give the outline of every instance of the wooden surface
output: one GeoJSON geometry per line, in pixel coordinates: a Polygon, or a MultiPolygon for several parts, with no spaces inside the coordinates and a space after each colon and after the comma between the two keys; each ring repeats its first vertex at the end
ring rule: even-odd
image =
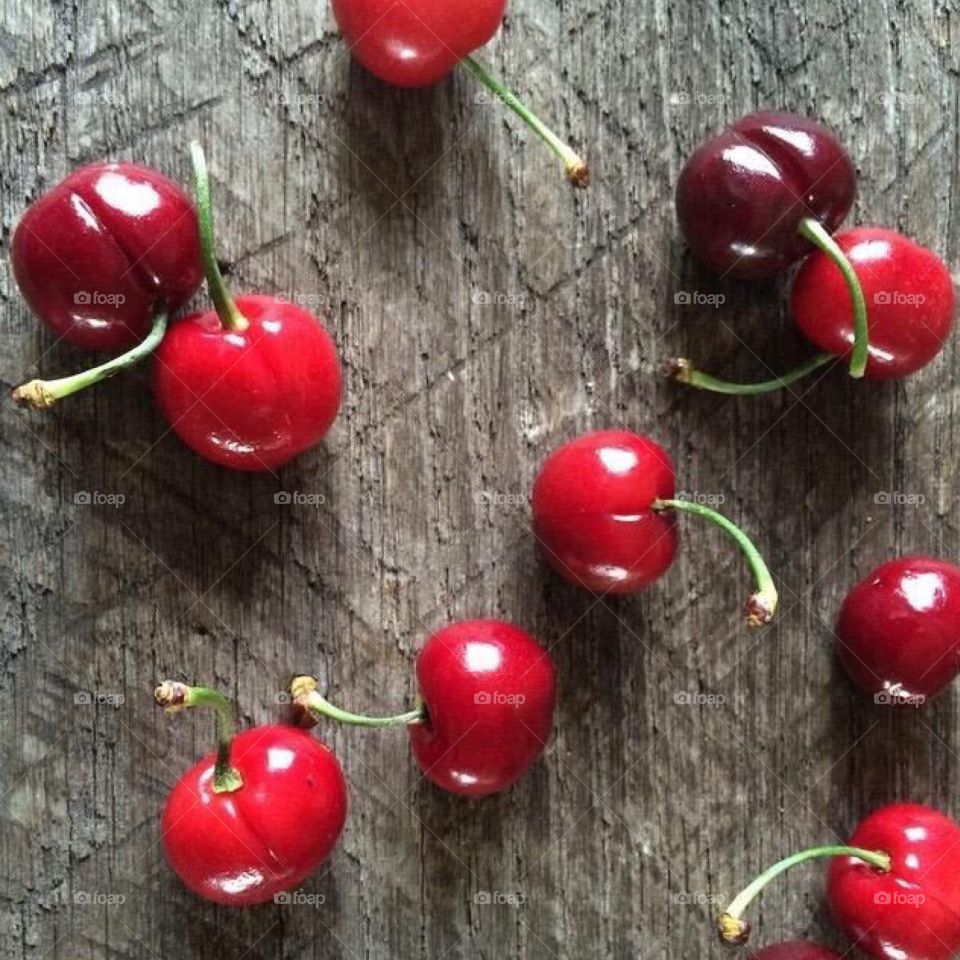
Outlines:
{"type": "MultiPolygon", "coordinates": [[[[957,557],[957,340],[923,373],[899,385],[855,384],[836,371],[768,399],[715,400],[660,381],[659,362],[681,352],[732,376],[784,369],[809,352],[784,310],[784,284],[720,284],[685,256],[675,225],[671,191],[683,159],[703,137],[751,108],[777,106],[820,117],[841,134],[861,172],[855,222],[895,224],[957,263],[960,232],[957,159],[960,22],[957,2],[680,3],[603,0],[518,2],[482,58],[590,156],[596,175],[588,193],[568,189],[554,160],[463,72],[427,92],[389,90],[350,62],[323,0],[3,2],[0,6],[0,160],[3,263],[0,279],[3,386],[79,368],[86,358],[52,343],[19,300],[6,259],[11,229],[27,203],[79,164],[103,157],[133,159],[186,179],[188,139],[201,136],[212,160],[220,242],[234,288],[277,292],[327,313],[346,367],[346,405],[326,444],[274,476],[235,475],[202,463],[169,434],[151,402],[146,369],[36,416],[2,405],[0,488],[2,882],[0,952],[3,958],[324,958],[382,960],[722,957],[709,923],[718,902],[782,852],[841,836],[871,807],[904,796],[959,812],[958,707],[952,694],[921,711],[894,714],[855,696],[832,657],[830,626],[846,586],[900,550],[957,557]],[[466,615],[504,616],[532,630],[556,655],[560,691],[554,738],[546,758],[511,792],[477,803],[445,796],[420,780],[403,733],[324,728],[351,781],[352,816],[334,858],[301,889],[324,903],[233,912],[204,905],[185,892],[158,851],[158,814],[173,780],[211,745],[210,717],[163,717],[149,699],[155,680],[177,674],[229,690],[246,724],[270,720],[291,671],[313,670],[345,706],[392,711],[412,697],[414,654],[431,629],[466,615]],[[539,564],[528,526],[527,489],[545,453],[577,431],[616,424],[651,433],[675,454],[679,488],[717,497],[767,551],[785,601],[776,627],[751,635],[737,616],[748,587],[744,566],[718,532],[684,521],[683,550],[669,575],[637,598],[602,602],[559,582],[539,564]],[[719,309],[676,303],[681,290],[726,296],[719,309]],[[322,503],[276,504],[282,490],[322,503]]],[[[756,913],[759,943],[806,934],[839,946],[822,906],[822,867],[809,866],[771,890],[756,913]]]]}

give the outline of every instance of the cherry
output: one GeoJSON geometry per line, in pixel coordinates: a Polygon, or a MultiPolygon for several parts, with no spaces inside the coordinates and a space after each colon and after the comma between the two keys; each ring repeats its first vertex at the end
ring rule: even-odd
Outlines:
{"type": "Polygon", "coordinates": [[[600,594],[631,594],[662,576],[674,561],[678,542],[675,512],[683,512],[702,517],[718,525],[742,549],[756,578],[758,588],[747,604],[748,623],[754,627],[771,621],[777,604],[777,593],[766,565],[746,535],[719,513],[701,503],[675,499],[675,470],[668,454],[652,439],[624,430],[603,430],[585,434],[561,446],[549,456],[535,479],[532,496],[533,527],[546,561],[566,580],[600,594]]]}
{"type": "Polygon", "coordinates": [[[810,941],[790,941],[768,946],[752,955],[752,960],[841,960],[840,955],[834,951],[810,941]]]}
{"type": "Polygon", "coordinates": [[[920,805],[896,804],[880,809],[859,823],[848,844],[815,848],[792,855],[769,868],[739,894],[718,921],[721,938],[726,943],[747,943],[751,928],[741,917],[749,905],[768,883],[797,864],[817,858],[832,858],[827,881],[827,898],[833,916],[845,934],[867,955],[888,960],[952,960],[960,948],[960,886],[955,882],[960,858],[960,825],[937,811],[920,805]]]}
{"type": "Polygon", "coordinates": [[[912,556],[884,563],[851,589],[843,603],[835,629],[837,649],[841,662],[856,684],[879,703],[919,705],[942,691],[960,671],[960,567],[928,557],[912,556]]]}
{"type": "Polygon", "coordinates": [[[831,234],[847,216],[856,194],[856,175],[851,159],[836,138],[815,121],[788,113],[762,112],[742,117],[717,136],[700,146],[686,162],[677,184],[676,204],[680,228],[694,255],[717,273],[742,278],[767,277],[788,267],[809,251],[807,232],[813,224],[831,234]]]}
{"type": "Polygon", "coordinates": [[[414,756],[425,776],[442,789],[457,794],[480,796],[502,791],[518,780],[542,753],[550,736],[555,698],[555,678],[551,657],[532,637],[514,625],[502,621],[485,619],[457,622],[430,636],[416,659],[420,704],[415,710],[393,717],[376,718],[349,713],[332,705],[319,694],[317,681],[311,677],[296,677],[291,685],[292,700],[307,713],[367,727],[407,726],[414,756]]]}
{"type": "Polygon", "coordinates": [[[330,853],[344,826],[347,808],[347,788],[341,769],[333,753],[304,731],[288,725],[259,726],[234,736],[231,707],[224,697],[213,690],[167,681],[155,690],[156,702],[171,711],[194,706],[212,706],[218,713],[219,750],[199,762],[177,781],[165,804],[160,826],[166,859],[187,887],[202,898],[229,906],[244,906],[266,902],[299,885],[330,853]]]}
{"type": "Polygon", "coordinates": [[[772,380],[750,384],[729,383],[699,371],[686,358],[669,361],[665,372],[679,381],[709,391],[738,395],[759,394],[781,389],[841,356],[849,358],[851,374],[873,380],[901,379],[923,367],[941,351],[952,328],[956,303],[952,278],[946,265],[931,251],[893,231],[876,227],[859,227],[837,235],[832,241],[841,254],[838,258],[818,250],[812,253],[797,272],[792,291],[792,308],[798,326],[809,339],[824,351],[794,370],[772,380]]]}
{"type": "Polygon", "coordinates": [[[193,295],[202,279],[196,212],[191,201],[178,186],[158,172],[129,163],[98,163],[78,169],[30,206],[12,235],[11,260],[16,280],[30,308],[61,339],[87,350],[109,351],[133,348],[129,353],[82,375],[81,384],[72,377],[49,381],[36,380],[17,388],[12,394],[17,403],[45,409],[64,396],[119,371],[148,355],[162,339],[168,317],[193,295]]]}
{"type": "Polygon", "coordinates": [[[232,300],[216,261],[206,164],[199,144],[191,145],[196,176],[202,248],[208,283],[217,310],[188,316],[171,329],[156,352],[154,387],[157,403],[174,430],[185,443],[206,459],[224,466],[246,471],[273,470],[320,441],[329,429],[339,409],[341,394],[339,366],[333,341],[319,321],[305,310],[275,297],[251,295],[232,300]]]}
{"type": "Polygon", "coordinates": [[[419,87],[434,85],[461,63],[500,100],[526,123],[563,161],[569,178],[576,186],[585,187],[589,179],[588,165],[549,129],[522,103],[469,54],[483,46],[496,34],[504,17],[506,0],[473,0],[468,4],[458,4],[443,0],[405,0],[399,3],[390,3],[383,0],[332,0],[333,12],[341,32],[353,55],[369,71],[392,86],[419,87]]]}
{"type": "MultiPolygon", "coordinates": [[[[869,355],[864,376],[872,380],[901,379],[925,366],[942,350],[953,324],[955,301],[953,280],[947,267],[936,254],[899,233],[878,227],[859,227],[840,234],[834,238],[855,269],[868,305],[869,355]]],[[[850,294],[839,271],[827,256],[819,252],[811,255],[802,266],[793,285],[792,308],[799,329],[819,348],[833,355],[848,356],[854,340],[850,294]]]]}

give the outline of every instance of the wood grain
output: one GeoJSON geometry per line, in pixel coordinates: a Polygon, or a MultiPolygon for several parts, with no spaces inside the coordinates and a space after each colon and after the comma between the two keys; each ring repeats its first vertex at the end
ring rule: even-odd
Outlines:
{"type": "MultiPolygon", "coordinates": [[[[853,384],[837,372],[763,400],[716,400],[664,384],[655,373],[664,357],[686,352],[733,376],[784,369],[808,350],[786,316],[783,284],[720,285],[685,256],[675,228],[671,191],[683,159],[706,134],[754,107],[777,106],[821,117],[845,140],[861,171],[856,221],[896,224],[957,263],[960,10],[955,2],[716,2],[526,0],[482,57],[592,158],[595,184],[584,194],[565,187],[555,161],[464,73],[421,93],[387,89],[350,62],[324,2],[6,0],[0,8],[0,329],[3,385],[77,368],[85,358],[52,344],[19,300],[6,258],[11,230],[26,204],[79,164],[100,157],[135,159],[185,179],[189,138],[202,137],[212,162],[220,241],[234,287],[279,292],[326,312],[346,365],[347,401],[327,444],[274,476],[233,476],[198,461],[176,441],[151,405],[146,369],[65,404],[44,418],[2,404],[0,438],[0,794],[0,952],[4,958],[301,958],[389,960],[721,957],[709,926],[715,904],[779,853],[842,835],[871,807],[904,796],[959,812],[956,697],[904,716],[862,703],[842,677],[831,653],[830,624],[847,585],[899,550],[957,557],[957,342],[930,368],[900,385],[853,384]],[[528,627],[555,653],[561,682],[555,736],[546,759],[512,792],[480,803],[449,799],[419,780],[402,733],[325,729],[352,785],[352,817],[336,855],[303,889],[325,903],[233,913],[195,901],[168,870],[158,850],[158,813],[170,784],[211,742],[209,717],[164,718],[149,701],[153,682],[171,673],[219,685],[236,697],[244,723],[268,721],[293,670],[313,669],[346,706],[393,709],[412,696],[415,650],[434,627],[463,615],[500,615],[528,627]],[[654,434],[676,455],[680,488],[712,495],[763,544],[785,599],[776,627],[750,635],[736,616],[747,587],[744,569],[719,533],[685,522],[681,559],[662,582],[632,600],[599,601],[559,583],[536,560],[524,500],[536,467],[551,448],[580,429],[621,424],[654,434]],[[677,305],[676,291],[724,294],[717,310],[677,305]],[[315,494],[321,506],[275,504],[279,491],[315,494]],[[119,507],[79,504],[82,491],[123,496],[119,507]],[[678,704],[684,693],[715,694],[721,705],[678,704]],[[911,494],[921,505],[877,503],[888,490],[911,494]],[[484,903],[482,894],[514,894],[516,903],[484,903]]],[[[820,868],[808,867],[770,891],[756,914],[760,943],[800,935],[839,945],[822,906],[820,868]]]]}

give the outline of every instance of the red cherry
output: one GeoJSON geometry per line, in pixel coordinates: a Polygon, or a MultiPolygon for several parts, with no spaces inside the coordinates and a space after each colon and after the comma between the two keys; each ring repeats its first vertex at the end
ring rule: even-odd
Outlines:
{"type": "Polygon", "coordinates": [[[300,708],[299,722],[311,726],[319,716],[349,724],[368,727],[407,726],[413,753],[425,776],[446,791],[477,797],[506,789],[519,779],[544,750],[550,735],[555,697],[554,669],[550,655],[525,632],[508,623],[496,620],[474,620],[455,623],[429,637],[417,658],[420,707],[393,717],[374,717],[351,713],[336,707],[319,694],[317,680],[309,676],[295,677],[290,686],[291,701],[300,708]]]}
{"type": "Polygon", "coordinates": [[[115,351],[129,347],[147,336],[157,312],[173,312],[191,297],[203,279],[195,209],[190,199],[178,186],[158,172],[128,163],[101,163],[80,168],[33,203],[25,213],[12,237],[11,259],[16,280],[28,305],[51,329],[57,337],[88,350],[115,351]]]}
{"type": "Polygon", "coordinates": [[[878,810],[859,824],[850,840],[851,845],[885,851],[893,861],[890,872],[882,872],[848,856],[832,861],[828,875],[827,896],[835,920],[857,947],[868,955],[886,960],[952,960],[960,950],[960,825],[935,810],[919,805],[891,805],[878,810]]]}
{"type": "MultiPolygon", "coordinates": [[[[877,227],[859,227],[836,235],[834,239],[855,268],[868,308],[869,356],[864,377],[876,380],[900,379],[927,365],[942,349],[952,328],[955,309],[954,285],[949,270],[937,255],[897,232],[877,227]]],[[[841,272],[827,255],[817,250],[803,264],[793,284],[792,305],[798,327],[821,350],[847,357],[854,341],[853,310],[850,294],[841,272]]]]}
{"type": "Polygon", "coordinates": [[[697,503],[675,500],[674,468],[668,454],[652,439],[624,430],[603,430],[585,434],[561,446],[547,459],[536,478],[532,494],[533,528],[546,560],[561,576],[573,583],[601,594],[625,594],[634,592],[662,576],[674,561],[678,540],[674,511],[681,511],[701,516],[720,526],[742,548],[758,580],[758,590],[748,605],[748,621],[753,625],[769,622],[778,602],[770,574],[755,548],[741,531],[716,511],[697,503]]]}
{"type": "Polygon", "coordinates": [[[752,960],[841,960],[841,956],[834,951],[810,941],[790,941],[768,946],[752,955],[752,960]]]}
{"type": "Polygon", "coordinates": [[[859,687],[881,703],[917,705],[941,692],[960,671],[960,567],[936,559],[916,556],[884,563],[851,589],[844,602],[835,629],[837,649],[842,664],[859,687]]]}
{"type": "Polygon", "coordinates": [[[244,330],[225,329],[215,311],[192,315],[173,325],[155,355],[154,386],[157,403],[174,430],[189,447],[212,462],[239,470],[274,470],[321,440],[330,428],[340,407],[341,385],[339,366],[333,341],[317,319],[299,307],[262,295],[239,296],[235,304],[249,324],[244,330]]]}
{"type": "Polygon", "coordinates": [[[161,835],[168,862],[190,890],[208,900],[233,907],[266,902],[300,884],[329,855],[343,828],[347,809],[346,783],[339,765],[332,753],[312,736],[293,726],[267,725],[234,735],[231,704],[215,690],[168,681],[156,688],[155,700],[170,712],[194,706],[209,706],[217,711],[219,751],[206,757],[179,779],[169,796],[162,815],[161,835]]]}
{"type": "Polygon", "coordinates": [[[855,171],[850,158],[837,139],[822,126],[806,118],[786,113],[762,112],[743,117],[697,149],[684,166],[677,184],[676,203],[680,228],[694,255],[716,272],[738,278],[763,277],[779,272],[809,252],[809,244],[800,231],[805,221],[813,220],[832,233],[843,221],[852,205],[856,189],[855,171]]]}
{"type": "Polygon", "coordinates": [[[402,3],[393,3],[389,0],[332,0],[333,13],[343,36],[357,60],[369,71],[388,83],[403,87],[416,87],[432,85],[449,73],[459,61],[488,42],[498,31],[505,13],[506,0],[475,0],[467,5],[431,0],[406,0],[402,3]]]}
{"type": "Polygon", "coordinates": [[[508,623],[494,619],[457,622],[430,636],[416,660],[418,683],[426,714],[426,722],[408,726],[414,757],[426,776],[443,789],[458,794],[481,796],[504,790],[520,778],[544,750],[551,733],[555,694],[554,670],[551,657],[530,635],[508,623]]]}

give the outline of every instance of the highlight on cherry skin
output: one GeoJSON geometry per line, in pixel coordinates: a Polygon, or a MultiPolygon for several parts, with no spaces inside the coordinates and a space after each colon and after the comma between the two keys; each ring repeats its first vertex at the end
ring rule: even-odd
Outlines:
{"type": "Polygon", "coordinates": [[[197,291],[202,279],[196,212],[192,202],[179,186],[157,171],[129,163],[98,163],[81,167],[35,201],[22,216],[11,241],[11,263],[18,286],[28,306],[58,339],[85,350],[106,352],[127,351],[115,359],[73,377],[31,381],[13,390],[13,400],[22,405],[44,410],[71,393],[111,376],[149,355],[163,337],[169,317],[197,291]]]}
{"type": "Polygon", "coordinates": [[[166,801],[161,820],[161,840],[167,860],[188,889],[205,900],[238,908],[273,901],[278,895],[297,887],[328,857],[342,831],[347,813],[347,787],[339,764],[331,751],[305,731],[287,724],[261,725],[235,735],[232,705],[218,691],[167,680],[155,690],[155,701],[170,713],[193,707],[211,707],[217,714],[218,750],[201,760],[178,780],[166,801]]]}
{"type": "Polygon", "coordinates": [[[955,880],[960,869],[960,824],[933,808],[915,804],[894,804],[879,809],[860,822],[847,843],[818,847],[789,856],[767,869],[738,894],[717,921],[722,942],[745,945],[752,930],[743,915],[768,884],[797,865],[821,858],[830,859],[827,875],[826,896],[832,917],[843,934],[863,953],[879,960],[954,960],[960,950],[960,887],[955,880]]]}
{"type": "Polygon", "coordinates": [[[856,685],[879,704],[919,706],[941,693],[960,672],[960,567],[931,557],[909,556],[883,563],[849,591],[842,605],[834,630],[836,650],[841,663],[856,685]]]}
{"type": "Polygon", "coordinates": [[[577,187],[587,187],[589,180],[588,164],[470,54],[489,42],[501,27],[505,13],[507,0],[473,0],[465,5],[447,0],[405,0],[401,3],[385,4],[380,0],[332,0],[332,9],[342,35],[352,54],[363,67],[386,83],[400,87],[422,87],[436,84],[460,64],[485,86],[490,94],[518,116],[563,162],[568,179],[577,187]]]}
{"type": "Polygon", "coordinates": [[[592,431],[562,445],[546,459],[535,480],[532,495],[532,525],[546,562],[567,581],[602,595],[634,593],[663,576],[675,559],[678,544],[677,513],[685,514],[709,521],[723,531],[742,550],[757,586],[745,605],[747,623],[754,628],[771,622],[779,599],[770,571],[756,547],[738,527],[711,507],[690,499],[676,499],[674,466],[667,452],[652,439],[626,430],[592,431]]]}
{"type": "Polygon", "coordinates": [[[544,751],[551,735],[555,696],[555,675],[551,656],[531,636],[513,624],[498,620],[483,619],[456,622],[431,635],[419,652],[416,663],[418,694],[415,708],[393,716],[370,716],[355,714],[336,707],[320,694],[317,679],[305,675],[294,678],[290,686],[291,697],[303,725],[312,725],[322,718],[363,727],[406,726],[413,755],[424,776],[445,791],[470,796],[483,796],[505,790],[521,778],[544,751]]]}
{"type": "Polygon", "coordinates": [[[725,381],[698,370],[690,360],[681,357],[667,362],[664,372],[673,379],[707,391],[736,395],[753,395],[782,389],[841,357],[849,362],[851,374],[870,380],[900,380],[926,366],[942,351],[951,333],[956,309],[954,282],[948,266],[933,252],[901,234],[881,227],[857,227],[838,234],[832,240],[854,275],[849,277],[832,256],[820,251],[812,252],[801,266],[793,282],[791,302],[793,316],[799,329],[821,352],[793,370],[769,380],[744,384],[725,381]]]}
{"type": "Polygon", "coordinates": [[[207,281],[215,309],[185,317],[168,332],[155,354],[153,385],[157,404],[179,438],[204,458],[219,465],[242,471],[273,471],[321,441],[335,420],[341,401],[341,373],[333,340],[318,319],[295,304],[274,296],[251,294],[233,299],[223,279],[216,256],[209,182],[205,158],[199,143],[190,145],[196,183],[201,245],[207,281]]]}

